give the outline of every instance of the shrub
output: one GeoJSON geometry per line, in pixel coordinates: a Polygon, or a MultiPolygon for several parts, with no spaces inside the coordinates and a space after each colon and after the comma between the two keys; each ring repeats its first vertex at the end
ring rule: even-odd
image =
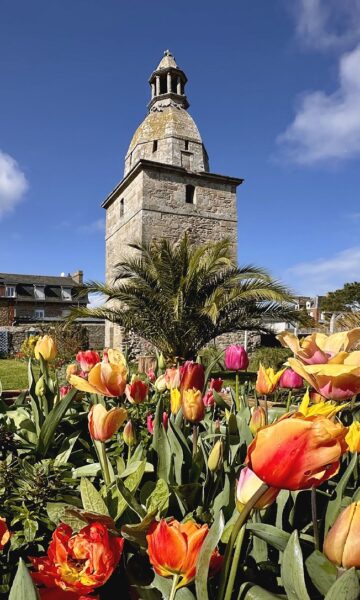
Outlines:
{"type": "Polygon", "coordinates": [[[18,357],[25,358],[34,358],[34,352],[35,346],[37,342],[40,337],[39,335],[31,335],[23,341],[21,345],[21,349],[18,357]]]}
{"type": "Polygon", "coordinates": [[[271,367],[276,370],[282,369],[284,362],[293,354],[290,350],[286,348],[274,347],[259,347],[250,355],[249,371],[257,371],[259,367],[260,361],[264,367],[271,367]]]}

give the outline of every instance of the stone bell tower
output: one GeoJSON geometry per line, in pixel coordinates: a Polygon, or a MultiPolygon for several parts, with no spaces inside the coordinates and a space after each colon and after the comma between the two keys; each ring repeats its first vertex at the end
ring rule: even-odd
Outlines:
{"type": "MultiPolygon", "coordinates": [[[[236,189],[243,180],[209,172],[208,156],[196,124],[188,112],[189,103],[185,94],[186,75],[177,65],[174,57],[168,49],[150,78],[151,96],[147,115],[134,134],[125,158],[124,177],[102,204],[106,211],[106,282],[111,284],[114,278],[116,264],[128,252],[127,245],[134,241],[150,242],[154,238],[166,237],[177,241],[186,231],[192,240],[199,243],[218,240],[225,237],[230,238],[236,257],[237,233],[236,189]]],[[[106,323],[106,346],[122,346],[123,336],[119,327],[106,323]]]]}

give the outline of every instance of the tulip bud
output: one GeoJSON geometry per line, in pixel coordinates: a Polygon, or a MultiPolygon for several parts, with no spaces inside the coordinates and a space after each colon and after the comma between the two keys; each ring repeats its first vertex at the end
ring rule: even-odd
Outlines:
{"type": "Polygon", "coordinates": [[[164,370],[166,367],[166,362],[164,357],[162,353],[160,353],[158,357],[158,365],[159,369],[164,370]]]}
{"type": "Polygon", "coordinates": [[[70,385],[65,385],[60,387],[60,398],[63,398],[72,388],[72,386],[70,385]]]}
{"type": "Polygon", "coordinates": [[[205,409],[202,397],[201,391],[193,388],[184,391],[182,395],[182,403],[181,403],[183,414],[185,419],[193,423],[197,423],[201,421],[204,417],[205,413],[205,409]]]}
{"type": "Polygon", "coordinates": [[[334,524],[327,534],[324,541],[323,551],[328,559],[337,565],[346,569],[350,569],[351,567],[360,568],[360,554],[359,537],[360,515],[360,502],[353,502],[339,515],[334,524]]]}
{"type": "Polygon", "coordinates": [[[165,379],[167,387],[167,389],[178,388],[179,388],[180,384],[180,368],[176,368],[172,367],[174,368],[168,368],[165,373],[165,379]]]}
{"type": "Polygon", "coordinates": [[[227,370],[232,370],[236,371],[241,370],[246,370],[249,364],[249,360],[248,355],[244,347],[240,345],[231,345],[226,348],[225,353],[225,366],[227,370]]]}
{"type": "Polygon", "coordinates": [[[38,380],[35,386],[35,394],[39,397],[41,397],[45,395],[46,387],[45,381],[43,376],[41,376],[38,380]]]}
{"type": "Polygon", "coordinates": [[[215,402],[214,396],[212,390],[208,390],[204,396],[203,398],[203,402],[205,407],[210,407],[214,406],[215,402]]]}
{"type": "Polygon", "coordinates": [[[165,376],[166,375],[162,375],[158,377],[155,382],[154,385],[155,390],[159,393],[163,393],[167,388],[165,376]]]}
{"type": "Polygon", "coordinates": [[[219,393],[222,390],[223,382],[222,378],[216,378],[218,379],[211,378],[209,388],[210,390],[214,390],[219,393]]]}
{"type": "Polygon", "coordinates": [[[208,460],[208,467],[211,472],[216,472],[220,467],[222,462],[223,456],[223,443],[221,440],[217,440],[212,449],[209,455],[208,460]]]}
{"type": "MultiPolygon", "coordinates": [[[[247,503],[259,489],[263,483],[263,482],[250,468],[246,467],[241,470],[239,481],[237,485],[236,498],[236,503],[237,509],[241,512],[247,503]]],[[[271,505],[280,491],[280,489],[270,487],[257,502],[254,508],[263,509],[271,505]]]]}
{"type": "Polygon", "coordinates": [[[184,390],[193,389],[202,391],[204,386],[205,379],[204,366],[198,363],[191,361],[186,361],[183,367],[180,384],[180,389],[182,393],[184,390]]]}
{"type": "Polygon", "coordinates": [[[175,388],[174,388],[170,390],[170,405],[171,413],[175,415],[178,413],[181,407],[181,394],[179,390],[175,388]]]}
{"type": "Polygon", "coordinates": [[[251,418],[249,424],[249,428],[251,432],[254,436],[256,435],[259,429],[260,429],[266,425],[266,415],[265,410],[260,406],[256,406],[258,407],[253,408],[251,418]]]}
{"type": "Polygon", "coordinates": [[[150,368],[149,368],[147,372],[147,376],[150,382],[153,383],[156,381],[156,375],[154,369],[150,368]]]}
{"type": "Polygon", "coordinates": [[[136,438],[135,429],[130,419],[125,426],[123,432],[123,439],[126,445],[128,446],[132,446],[136,444],[136,438]]]}
{"type": "Polygon", "coordinates": [[[302,377],[289,368],[284,371],[281,376],[279,380],[279,387],[289,389],[299,389],[303,387],[303,381],[302,377]]]}
{"type": "Polygon", "coordinates": [[[51,361],[55,359],[57,353],[57,349],[54,341],[51,336],[45,335],[38,340],[35,347],[34,352],[35,357],[38,361],[40,358],[40,354],[45,361],[51,361]]]}
{"type": "Polygon", "coordinates": [[[153,434],[154,432],[154,425],[153,420],[154,422],[153,416],[149,413],[147,416],[147,429],[150,434],[153,434]]]}

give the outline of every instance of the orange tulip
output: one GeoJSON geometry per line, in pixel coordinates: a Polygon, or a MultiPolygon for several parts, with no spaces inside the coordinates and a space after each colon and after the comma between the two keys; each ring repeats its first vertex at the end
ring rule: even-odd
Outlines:
{"type": "Polygon", "coordinates": [[[200,550],[208,531],[208,525],[201,526],[190,520],[185,523],[180,523],[175,520],[166,521],[164,518],[160,521],[152,525],[147,536],[149,559],[156,573],[163,577],[173,577],[175,574],[181,577],[180,581],[176,587],[179,588],[186,585],[194,579],[196,571],[196,566],[200,550]]]}
{"type": "Polygon", "coordinates": [[[45,361],[49,361],[54,360],[57,354],[57,350],[55,342],[51,336],[46,335],[40,338],[39,338],[35,346],[34,353],[36,359],[39,360],[40,354],[45,361]]]}
{"type": "Polygon", "coordinates": [[[287,415],[273,424],[261,429],[248,448],[246,463],[262,481],[273,487],[291,490],[307,489],[313,486],[318,486],[338,472],[340,464],[340,457],[347,449],[345,438],[348,429],[341,424],[334,423],[330,420],[321,416],[304,417],[300,412],[292,415],[287,415]]]}
{"type": "Polygon", "coordinates": [[[11,534],[7,526],[6,520],[2,517],[0,517],[0,550],[2,550],[9,540],[11,535],[11,534]]]}
{"type": "Polygon", "coordinates": [[[276,372],[271,368],[264,368],[262,364],[260,363],[258,372],[257,376],[256,387],[256,391],[260,394],[266,395],[270,394],[274,391],[276,387],[278,382],[285,370],[285,369],[276,372]]]}
{"type": "MultiPolygon", "coordinates": [[[[237,485],[236,500],[237,509],[241,512],[246,504],[259,489],[264,482],[252,471],[247,466],[241,470],[239,481],[237,485]]],[[[265,509],[273,503],[280,491],[279,489],[270,487],[261,497],[253,507],[257,509],[265,509]]]]}
{"type": "Polygon", "coordinates": [[[194,388],[192,389],[184,390],[182,393],[182,405],[181,403],[184,418],[189,421],[193,423],[197,423],[201,421],[204,417],[205,413],[205,407],[202,399],[202,395],[200,390],[194,388]]]}
{"type": "Polygon", "coordinates": [[[103,361],[98,363],[90,370],[87,380],[71,373],[67,381],[78,390],[110,397],[116,397],[121,396],[124,392],[126,384],[127,372],[127,366],[122,362],[110,362],[106,354],[103,361]]]}
{"type": "Polygon", "coordinates": [[[330,561],[346,569],[353,567],[360,569],[360,546],[359,542],[360,530],[360,502],[353,502],[339,515],[334,524],[325,537],[323,549],[324,553],[330,561]]]}
{"type": "Polygon", "coordinates": [[[103,442],[109,440],[116,433],[127,417],[127,411],[123,408],[115,407],[107,411],[105,407],[101,404],[97,404],[92,406],[88,416],[88,422],[90,435],[92,439],[103,442]]]}

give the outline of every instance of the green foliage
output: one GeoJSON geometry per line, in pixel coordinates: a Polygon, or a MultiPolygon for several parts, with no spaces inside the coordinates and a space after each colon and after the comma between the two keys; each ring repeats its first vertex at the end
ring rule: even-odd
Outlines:
{"type": "Polygon", "coordinates": [[[360,311],[360,282],[345,283],[343,288],[330,292],[322,299],[321,306],[322,310],[331,312],[354,311],[360,311]]]}
{"type": "Polygon", "coordinates": [[[251,353],[250,357],[249,366],[249,371],[257,371],[261,362],[265,368],[272,367],[275,371],[280,370],[283,366],[287,359],[293,355],[290,349],[277,347],[258,347],[255,351],[251,353]]]}
{"type": "Polygon", "coordinates": [[[195,358],[199,350],[222,334],[245,329],[266,330],[266,320],[283,318],[289,321],[297,321],[299,316],[291,307],[292,296],[285,286],[271,278],[265,270],[251,265],[237,267],[231,257],[231,246],[228,240],[197,246],[191,245],[186,236],[175,245],[167,240],[154,241],[149,245],[132,244],[128,246],[137,252],[118,264],[114,287],[92,282],[86,289],[87,293],[99,293],[106,297],[109,303],[98,309],[74,309],[72,316],[92,316],[106,318],[137,334],[151,343],[167,357],[195,358]]]}
{"type": "Polygon", "coordinates": [[[35,346],[38,340],[41,336],[39,335],[31,335],[22,342],[20,351],[22,355],[26,358],[34,358],[34,354],[35,346]]]}

